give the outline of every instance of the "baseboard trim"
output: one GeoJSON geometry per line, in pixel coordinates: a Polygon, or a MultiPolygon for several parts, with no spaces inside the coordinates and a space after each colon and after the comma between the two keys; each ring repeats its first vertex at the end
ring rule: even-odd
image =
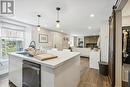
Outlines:
{"type": "Polygon", "coordinates": [[[79,56],[82,58],[88,58],[90,57],[83,56],[79,56]]]}

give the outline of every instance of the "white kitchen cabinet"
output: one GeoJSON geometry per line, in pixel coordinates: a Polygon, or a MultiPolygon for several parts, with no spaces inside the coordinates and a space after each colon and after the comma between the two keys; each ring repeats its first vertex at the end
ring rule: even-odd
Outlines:
{"type": "Polygon", "coordinates": [[[53,39],[54,37],[53,42],[53,46],[59,50],[62,50],[62,38],[63,40],[62,34],[55,32],[54,31],[54,35],[53,39]]]}
{"type": "Polygon", "coordinates": [[[53,32],[53,48],[58,48],[56,49],[61,50],[69,48],[69,43],[68,45],[69,40],[69,36],[66,34],[59,33],[57,32],[53,32]]]}
{"type": "Polygon", "coordinates": [[[96,51],[92,50],[90,53],[90,68],[97,69],[99,69],[99,64],[98,63],[100,60],[100,50],[96,51]]]}
{"type": "Polygon", "coordinates": [[[10,55],[9,58],[9,80],[13,83],[18,87],[22,87],[22,59],[18,58],[16,57],[18,56],[14,56],[10,55]]]}
{"type": "Polygon", "coordinates": [[[0,75],[7,73],[8,73],[8,59],[2,59],[1,57],[0,62],[0,75]]]}

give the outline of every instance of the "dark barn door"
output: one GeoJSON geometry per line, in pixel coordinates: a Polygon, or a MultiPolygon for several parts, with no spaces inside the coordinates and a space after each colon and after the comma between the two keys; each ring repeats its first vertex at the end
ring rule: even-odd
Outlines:
{"type": "Polygon", "coordinates": [[[115,83],[115,43],[116,39],[115,41],[116,27],[116,19],[114,7],[113,6],[113,11],[112,15],[109,19],[109,63],[108,67],[109,65],[109,70],[108,74],[110,81],[111,86],[114,87],[115,83]]]}

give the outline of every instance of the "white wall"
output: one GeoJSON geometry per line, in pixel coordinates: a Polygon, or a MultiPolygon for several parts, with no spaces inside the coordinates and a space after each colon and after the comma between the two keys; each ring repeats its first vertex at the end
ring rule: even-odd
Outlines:
{"type": "Polygon", "coordinates": [[[109,48],[109,23],[110,22],[106,21],[104,22],[103,22],[100,28],[100,42],[101,56],[101,60],[107,62],[108,62],[109,48]]]}
{"type": "Polygon", "coordinates": [[[36,42],[37,46],[37,48],[54,48],[56,45],[56,49],[57,47],[60,51],[61,50],[65,48],[68,48],[69,47],[68,42],[67,40],[64,40],[64,38],[68,37],[69,40],[69,35],[57,32],[56,32],[42,28],[39,33],[35,27],[34,27],[32,31],[32,40],[34,40],[36,42]],[[39,43],[39,34],[44,34],[48,36],[48,42],[46,43],[39,43]]]}
{"type": "Polygon", "coordinates": [[[25,31],[25,48],[28,48],[30,44],[31,40],[32,42],[32,38],[31,35],[32,37],[32,32],[31,32],[33,28],[32,26],[26,26],[25,31]]]}
{"type": "Polygon", "coordinates": [[[36,42],[37,46],[37,48],[41,48],[52,47],[53,45],[53,44],[52,41],[53,43],[52,37],[53,39],[53,34],[47,30],[43,29],[42,29],[38,32],[35,26],[32,31],[32,40],[36,42]],[[48,43],[39,43],[39,34],[43,34],[48,35],[48,43]]]}
{"type": "Polygon", "coordinates": [[[122,19],[122,26],[130,26],[130,16],[123,16],[122,19]]]}

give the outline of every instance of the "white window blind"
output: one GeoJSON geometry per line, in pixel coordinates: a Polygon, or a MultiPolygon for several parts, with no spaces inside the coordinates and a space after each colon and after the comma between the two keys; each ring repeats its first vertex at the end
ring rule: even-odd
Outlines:
{"type": "Polygon", "coordinates": [[[12,39],[10,38],[15,39],[19,39],[23,40],[24,38],[24,31],[15,30],[11,29],[8,28],[8,29],[4,27],[2,28],[1,37],[5,39],[8,38],[12,39]]]}
{"type": "Polygon", "coordinates": [[[14,24],[15,23],[3,22],[4,21],[1,22],[2,24],[0,28],[1,33],[0,38],[0,43],[1,41],[0,45],[1,49],[0,50],[0,57],[3,58],[7,58],[8,57],[8,53],[11,52],[22,51],[24,47],[24,45],[25,41],[24,43],[25,35],[25,27],[20,25],[14,24]]]}
{"type": "Polygon", "coordinates": [[[12,39],[18,40],[22,40],[23,41],[24,39],[24,35],[25,31],[24,32],[25,27],[18,25],[6,22],[3,22],[1,29],[1,38],[4,39],[10,39],[14,40],[12,39]]]}

